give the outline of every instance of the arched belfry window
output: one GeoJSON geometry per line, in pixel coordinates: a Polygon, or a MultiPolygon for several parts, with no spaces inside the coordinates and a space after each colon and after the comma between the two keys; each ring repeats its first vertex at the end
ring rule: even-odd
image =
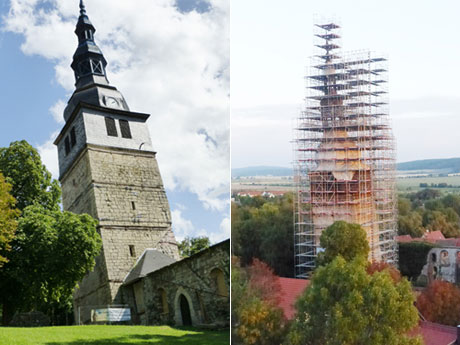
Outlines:
{"type": "Polygon", "coordinates": [[[211,271],[210,276],[211,274],[211,279],[213,280],[216,291],[218,295],[226,297],[228,296],[228,290],[226,286],[225,281],[224,275],[221,269],[216,268],[211,271]]]}

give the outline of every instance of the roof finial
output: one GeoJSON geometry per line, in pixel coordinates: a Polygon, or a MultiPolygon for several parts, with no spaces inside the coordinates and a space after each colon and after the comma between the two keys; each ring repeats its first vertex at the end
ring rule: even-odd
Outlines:
{"type": "Polygon", "coordinates": [[[83,0],[80,0],[80,14],[82,15],[86,15],[86,11],[85,6],[83,0]]]}

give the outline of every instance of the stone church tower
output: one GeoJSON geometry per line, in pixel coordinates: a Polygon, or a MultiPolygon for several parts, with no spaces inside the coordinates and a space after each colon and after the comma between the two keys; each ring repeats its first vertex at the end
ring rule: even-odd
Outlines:
{"type": "Polygon", "coordinates": [[[76,213],[87,213],[99,220],[99,230],[103,243],[103,249],[96,261],[96,268],[84,278],[74,296],[75,307],[94,306],[123,303],[120,287],[125,277],[146,248],[154,248],[177,260],[179,256],[176,242],[172,231],[170,210],[146,122],[150,115],[130,111],[122,94],[108,82],[105,69],[107,62],[94,40],[95,29],[87,16],[84,3],[80,0],[80,14],[75,32],[78,37],[78,45],[71,66],[75,73],[76,88],[64,112],[65,124],[54,144],[58,146],[59,167],[64,209],[76,213]]]}

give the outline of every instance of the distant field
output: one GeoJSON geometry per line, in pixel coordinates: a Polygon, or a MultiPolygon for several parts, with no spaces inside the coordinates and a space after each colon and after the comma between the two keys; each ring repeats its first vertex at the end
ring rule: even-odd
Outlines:
{"type": "Polygon", "coordinates": [[[126,345],[130,344],[147,345],[151,344],[160,345],[207,345],[228,345],[230,340],[229,337],[229,331],[201,331],[194,329],[179,329],[166,326],[147,327],[141,326],[68,326],[62,327],[22,328],[0,328],[0,345],[126,345]]]}
{"type": "MultiPolygon", "coordinates": [[[[286,177],[275,177],[271,176],[269,177],[252,177],[237,179],[232,179],[232,192],[249,191],[295,191],[295,186],[293,180],[286,177]]],[[[397,179],[397,187],[398,191],[403,192],[417,191],[421,189],[420,184],[423,183],[427,183],[429,188],[435,188],[444,191],[451,191],[460,192],[460,188],[441,188],[431,187],[431,184],[447,183],[449,185],[460,186],[460,176],[451,176],[449,177],[422,177],[400,178],[397,179]]]]}
{"type": "MultiPolygon", "coordinates": [[[[406,178],[400,178],[397,182],[397,186],[398,190],[403,191],[416,191],[421,189],[420,184],[424,183],[428,184],[429,188],[434,188],[436,187],[431,187],[431,184],[447,183],[449,185],[460,186],[460,176],[451,176],[447,177],[428,177],[406,178]]],[[[456,191],[460,192],[460,188],[436,188],[437,189],[447,191],[456,191]]]]}

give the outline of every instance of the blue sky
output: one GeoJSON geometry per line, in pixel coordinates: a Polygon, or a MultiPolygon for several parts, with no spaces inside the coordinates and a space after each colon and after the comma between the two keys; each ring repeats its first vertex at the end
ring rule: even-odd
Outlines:
{"type": "MultiPolygon", "coordinates": [[[[124,95],[132,110],[152,114],[149,124],[154,147],[158,152],[158,159],[173,215],[173,228],[177,237],[207,235],[215,242],[229,237],[228,180],[229,161],[228,76],[228,30],[225,24],[229,5],[221,2],[181,0],[177,3],[167,0],[139,0],[135,6],[124,1],[104,0],[86,0],[88,13],[97,30],[95,37],[108,62],[108,78],[124,95]],[[196,89],[187,96],[177,92],[184,89],[184,83],[196,89]],[[129,59],[132,48],[144,58],[129,59]],[[129,19],[130,23],[116,22],[124,16],[129,19]],[[142,17],[142,11],[152,14],[152,18],[142,17]],[[223,42],[215,43],[217,36],[224,37],[223,42]],[[156,24],[149,23],[156,15],[158,19],[156,24]],[[187,71],[182,71],[180,65],[187,65],[187,71]],[[102,8],[110,4],[110,12],[102,8]],[[163,50],[161,55],[154,49],[163,50]],[[218,74],[223,76],[219,79],[214,78],[218,74]]],[[[78,44],[73,31],[78,13],[78,1],[61,0],[17,1],[0,1],[0,73],[1,77],[0,90],[1,112],[0,147],[7,146],[12,141],[25,139],[40,151],[43,161],[56,178],[57,155],[51,142],[63,125],[61,117],[62,108],[72,93],[74,81],[70,67],[70,60],[78,44]]]]}
{"type": "Polygon", "coordinates": [[[460,2],[453,0],[438,1],[426,0],[387,1],[367,0],[339,0],[317,1],[291,0],[287,1],[269,0],[232,0],[231,31],[232,167],[236,168],[254,165],[272,165],[291,166],[292,156],[293,119],[299,114],[305,94],[304,76],[309,62],[309,57],[315,54],[313,43],[313,26],[315,22],[332,18],[340,22],[343,51],[369,50],[385,54],[389,59],[389,80],[390,112],[397,144],[397,160],[401,162],[420,159],[460,157],[458,130],[460,126],[460,99],[458,89],[460,71],[457,67],[460,59],[460,22],[457,17],[460,12],[460,2]]]}

